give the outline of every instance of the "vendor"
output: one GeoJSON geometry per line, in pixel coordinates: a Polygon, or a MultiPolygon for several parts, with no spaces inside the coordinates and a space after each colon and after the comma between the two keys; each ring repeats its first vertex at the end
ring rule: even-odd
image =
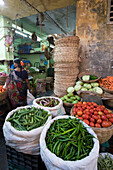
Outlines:
{"type": "MultiPolygon", "coordinates": [[[[10,70],[11,68],[11,72],[14,68],[15,69],[14,63],[13,65],[12,63],[10,70]]],[[[23,61],[20,61],[21,66],[23,67],[24,65],[23,61]]]]}
{"type": "Polygon", "coordinates": [[[27,105],[27,89],[31,90],[30,89],[30,85],[28,79],[28,75],[27,71],[22,68],[21,64],[20,59],[16,58],[13,63],[14,63],[14,65],[15,69],[9,74],[9,76],[6,81],[6,85],[8,90],[8,95],[12,104],[13,108],[15,108],[19,106],[23,106],[27,105]]]}

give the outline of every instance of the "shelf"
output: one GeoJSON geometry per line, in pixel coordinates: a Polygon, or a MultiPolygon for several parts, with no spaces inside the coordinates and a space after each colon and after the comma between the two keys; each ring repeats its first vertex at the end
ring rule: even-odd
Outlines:
{"type": "Polygon", "coordinates": [[[35,52],[33,53],[17,53],[20,55],[25,55],[28,54],[26,55],[38,54],[44,54],[44,52],[35,52]]]}

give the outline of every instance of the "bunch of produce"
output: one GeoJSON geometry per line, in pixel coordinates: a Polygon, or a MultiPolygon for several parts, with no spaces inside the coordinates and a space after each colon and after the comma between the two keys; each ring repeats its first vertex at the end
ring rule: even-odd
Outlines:
{"type": "Polygon", "coordinates": [[[77,81],[75,87],[74,85],[74,89],[76,92],[81,91],[90,91],[95,92],[99,94],[102,94],[103,92],[103,90],[99,87],[99,83],[95,82],[91,83],[84,83],[81,81],[77,81]]]}
{"type": "Polygon", "coordinates": [[[29,130],[35,129],[44,125],[46,122],[48,118],[51,114],[48,114],[48,112],[44,110],[39,108],[40,109],[33,107],[29,108],[27,108],[21,109],[16,112],[8,119],[6,120],[9,121],[14,128],[20,131],[31,131],[29,130]]]}
{"type": "Polygon", "coordinates": [[[0,93],[4,93],[3,92],[7,90],[3,88],[3,85],[0,85],[0,93]]]}
{"type": "Polygon", "coordinates": [[[113,90],[113,76],[107,76],[106,78],[100,79],[99,83],[100,85],[101,86],[110,90],[113,90]]]}
{"type": "Polygon", "coordinates": [[[98,79],[98,77],[94,75],[84,75],[84,77],[83,75],[81,79],[84,81],[87,81],[94,80],[98,79]]]}
{"type": "Polygon", "coordinates": [[[88,156],[92,149],[93,148],[94,144],[93,140],[94,136],[90,134],[80,121],[79,119],[75,119],[69,118],[67,119],[59,119],[54,121],[54,123],[52,123],[47,133],[46,138],[46,144],[48,149],[58,157],[63,159],[64,160],[69,161],[73,161],[80,160],[88,156]]]}
{"type": "Polygon", "coordinates": [[[0,72],[0,77],[8,76],[6,73],[2,72],[0,72]]]}
{"type": "Polygon", "coordinates": [[[87,124],[92,127],[96,127],[99,128],[104,127],[102,128],[110,127],[112,125],[113,121],[113,115],[110,110],[106,109],[105,106],[101,105],[97,105],[96,103],[92,102],[79,102],[76,104],[74,104],[73,111],[73,115],[82,120],[87,124]]]}
{"type": "Polygon", "coordinates": [[[105,155],[105,157],[104,157],[100,154],[99,158],[98,159],[98,170],[113,170],[113,160],[109,154],[105,155]]]}
{"type": "Polygon", "coordinates": [[[61,96],[61,100],[65,103],[70,103],[74,104],[79,102],[81,99],[78,95],[75,95],[71,92],[66,95],[62,97],[61,96]]]}
{"type": "Polygon", "coordinates": [[[58,105],[59,104],[59,100],[54,98],[46,97],[41,99],[40,99],[35,102],[41,106],[48,107],[54,107],[58,105]]]}

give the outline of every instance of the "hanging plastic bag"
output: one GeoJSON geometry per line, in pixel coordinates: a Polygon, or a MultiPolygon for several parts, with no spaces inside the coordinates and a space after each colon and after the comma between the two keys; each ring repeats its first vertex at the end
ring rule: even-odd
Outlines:
{"type": "Polygon", "coordinates": [[[31,91],[27,90],[27,103],[28,105],[32,105],[33,104],[33,100],[36,98],[29,92],[31,91]]]}

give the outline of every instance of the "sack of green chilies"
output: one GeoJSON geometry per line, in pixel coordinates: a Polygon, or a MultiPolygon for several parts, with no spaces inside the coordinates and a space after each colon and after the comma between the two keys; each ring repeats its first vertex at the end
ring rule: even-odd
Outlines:
{"type": "Polygon", "coordinates": [[[97,170],[97,161],[99,153],[99,142],[96,135],[92,129],[85,123],[72,116],[65,115],[67,116],[58,116],[48,122],[48,123],[44,128],[41,134],[40,139],[40,151],[41,157],[44,162],[46,166],[47,170],[93,170],[97,170]],[[84,154],[85,155],[81,154],[81,149],[83,150],[84,154]],[[79,133],[82,133],[83,137],[79,136],[82,134],[79,133]],[[74,123],[78,121],[80,121],[76,124],[74,123]],[[88,147],[84,148],[83,145],[88,147]],[[78,136],[74,136],[76,133],[78,136]],[[87,156],[86,152],[87,153],[89,154],[87,156]],[[92,142],[91,140],[92,137],[92,142]]]}
{"type": "Polygon", "coordinates": [[[19,107],[14,110],[10,111],[6,117],[5,122],[3,126],[3,131],[6,143],[6,145],[7,145],[15,149],[16,151],[21,152],[26,154],[35,155],[39,155],[40,153],[40,147],[39,143],[40,135],[44,127],[52,118],[52,117],[49,111],[45,109],[38,108],[34,106],[22,106],[24,107],[19,107]],[[45,115],[40,115],[43,113],[45,115]]]}

